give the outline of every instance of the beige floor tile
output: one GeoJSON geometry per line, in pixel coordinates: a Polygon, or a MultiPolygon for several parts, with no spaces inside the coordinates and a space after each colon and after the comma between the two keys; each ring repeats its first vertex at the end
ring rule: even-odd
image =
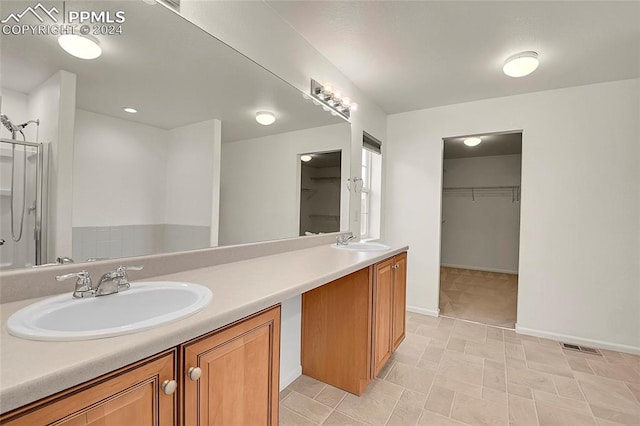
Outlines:
{"type": "Polygon", "coordinates": [[[561,396],[578,400],[584,400],[582,393],[579,388],[576,380],[557,376],[553,376],[552,379],[556,387],[557,393],[561,396]]]}
{"type": "Polygon", "coordinates": [[[533,399],[533,393],[532,389],[527,386],[516,384],[511,382],[507,382],[507,391],[509,395],[513,395],[521,397],[528,399],[533,399]]]}
{"type": "Polygon", "coordinates": [[[614,410],[608,408],[595,405],[592,405],[591,408],[596,419],[602,419],[614,422],[625,425],[636,426],[640,425],[640,409],[635,413],[625,413],[614,410]]]}
{"type": "Polygon", "coordinates": [[[534,403],[532,400],[512,395],[510,395],[508,400],[509,416],[510,422],[524,426],[530,426],[539,425],[534,403]]]}
{"type": "Polygon", "coordinates": [[[487,368],[491,368],[499,370],[505,370],[506,366],[504,362],[501,362],[488,359],[484,359],[484,367],[487,368]]]}
{"type": "Polygon", "coordinates": [[[562,376],[568,378],[574,378],[573,373],[568,364],[564,360],[556,363],[542,363],[527,361],[527,367],[532,370],[553,375],[562,376]]]}
{"type": "Polygon", "coordinates": [[[631,384],[627,383],[626,385],[639,402],[640,402],[640,385],[631,384]]]}
{"type": "Polygon", "coordinates": [[[318,425],[318,424],[288,409],[281,404],[280,403],[279,416],[279,426],[307,426],[318,425]]]}
{"type": "Polygon", "coordinates": [[[457,393],[465,394],[471,396],[481,399],[482,397],[482,387],[478,385],[474,385],[454,379],[443,376],[438,374],[434,379],[433,386],[438,386],[443,388],[448,389],[457,393]]]}
{"type": "Polygon", "coordinates": [[[505,343],[505,348],[506,356],[515,359],[519,359],[523,360],[525,359],[525,355],[523,347],[521,343],[515,343],[517,344],[506,342],[505,343]]]}
{"type": "Polygon", "coordinates": [[[587,361],[593,371],[596,375],[612,379],[624,381],[628,383],[640,384],[640,375],[631,365],[624,363],[611,364],[605,360],[598,360],[592,359],[587,361]]]}
{"type": "Polygon", "coordinates": [[[432,363],[438,364],[441,360],[444,353],[445,349],[431,346],[427,346],[427,347],[421,357],[420,361],[428,361],[432,363]]]}
{"type": "Polygon", "coordinates": [[[483,380],[482,382],[483,386],[491,388],[502,392],[506,392],[506,383],[505,372],[504,368],[500,369],[489,368],[485,367],[484,369],[483,380]]]}
{"type": "Polygon", "coordinates": [[[454,337],[452,337],[449,341],[446,348],[448,350],[465,353],[465,350],[466,340],[454,337]]]}
{"type": "Polygon", "coordinates": [[[323,404],[332,408],[335,408],[338,404],[345,396],[347,393],[344,391],[328,384],[314,399],[319,402],[323,404]]]}
{"type": "Polygon", "coordinates": [[[489,425],[493,426],[504,425],[508,425],[508,406],[506,402],[500,403],[474,398],[466,395],[456,394],[451,415],[451,418],[472,425],[489,425]]]}
{"type": "Polygon", "coordinates": [[[438,370],[438,375],[464,382],[477,385],[482,385],[483,366],[481,365],[474,364],[454,358],[443,359],[438,370]]]}
{"type": "Polygon", "coordinates": [[[427,410],[424,410],[419,420],[418,425],[421,426],[468,426],[465,424],[457,421],[447,417],[431,412],[427,410]]]}
{"type": "Polygon", "coordinates": [[[568,362],[572,371],[582,372],[583,373],[594,374],[586,359],[577,358],[577,357],[566,356],[568,362]]]}
{"type": "Polygon", "coordinates": [[[507,368],[507,379],[509,382],[529,387],[530,388],[544,391],[550,393],[555,393],[555,386],[548,375],[531,370],[525,369],[521,369],[507,368]]]}
{"type": "Polygon", "coordinates": [[[536,409],[540,425],[551,426],[581,426],[596,425],[595,419],[591,416],[583,415],[548,404],[541,402],[536,402],[536,409]]]}
{"type": "Polygon", "coordinates": [[[522,369],[528,369],[526,362],[526,361],[519,359],[510,358],[506,357],[505,361],[507,368],[522,369]]]}
{"type": "Polygon", "coordinates": [[[430,392],[424,408],[428,410],[442,415],[448,417],[450,413],[454,397],[454,391],[440,386],[433,385],[430,392]]]}
{"type": "Polygon", "coordinates": [[[393,426],[407,426],[416,425],[420,417],[427,397],[423,394],[405,389],[392,414],[387,424],[393,426]]]}
{"type": "Polygon", "coordinates": [[[489,359],[504,363],[505,357],[505,350],[503,342],[497,342],[492,340],[488,340],[487,343],[480,343],[470,342],[466,345],[465,349],[465,353],[468,354],[481,357],[487,359],[489,359]]]}
{"type": "Polygon", "coordinates": [[[446,360],[450,360],[459,361],[475,365],[481,367],[483,367],[485,363],[485,359],[481,357],[464,353],[457,352],[453,351],[445,350],[441,362],[446,360]]]}
{"type": "Polygon", "coordinates": [[[497,390],[487,387],[482,387],[482,399],[484,400],[497,402],[502,403],[506,403],[508,399],[508,395],[506,392],[497,390]]]}
{"type": "Polygon", "coordinates": [[[326,385],[326,384],[308,376],[302,375],[299,377],[287,387],[288,390],[297,392],[310,398],[314,398],[326,385]]]}
{"type": "Polygon", "coordinates": [[[333,411],[329,417],[324,421],[323,426],[362,426],[366,425],[366,424],[351,418],[337,411],[333,411]]]}
{"type": "Polygon", "coordinates": [[[501,328],[493,327],[487,327],[487,339],[492,340],[503,341],[504,339],[503,331],[501,328]]]}
{"type": "Polygon", "coordinates": [[[394,357],[394,353],[392,356],[383,367],[380,371],[377,377],[378,378],[380,379],[384,379],[393,366],[396,362],[396,360],[394,357]]]}
{"type": "Polygon", "coordinates": [[[281,391],[280,390],[279,396],[279,400],[281,401],[292,392],[289,388],[286,388],[281,391]]]}
{"type": "Polygon", "coordinates": [[[634,396],[624,382],[619,381],[582,373],[575,373],[580,387],[588,403],[592,406],[597,406],[629,414],[634,414],[638,413],[640,409],[640,405],[634,396]]]}
{"type": "Polygon", "coordinates": [[[332,409],[314,400],[294,391],[283,400],[281,404],[290,410],[316,423],[321,423],[328,417],[332,410],[332,409]]]}
{"type": "Polygon", "coordinates": [[[472,341],[482,343],[486,342],[486,326],[484,325],[458,321],[455,325],[452,332],[451,336],[460,338],[468,341],[472,341]]]}
{"type": "Polygon", "coordinates": [[[591,415],[589,404],[585,402],[563,397],[553,394],[536,390],[534,390],[534,398],[536,402],[541,402],[581,414],[587,415],[591,415]]]}
{"type": "Polygon", "coordinates": [[[405,388],[383,380],[376,379],[371,383],[363,395],[359,397],[348,393],[343,400],[337,405],[336,410],[354,419],[374,425],[382,425],[386,423],[402,394],[405,388]]]}
{"type": "Polygon", "coordinates": [[[434,377],[435,377],[435,371],[422,369],[405,365],[400,363],[396,363],[384,380],[424,394],[428,394],[434,377]]]}

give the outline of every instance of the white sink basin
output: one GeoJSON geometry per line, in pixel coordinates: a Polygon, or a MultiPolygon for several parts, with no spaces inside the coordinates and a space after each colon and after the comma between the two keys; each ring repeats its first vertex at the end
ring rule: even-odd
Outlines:
{"type": "Polygon", "coordinates": [[[13,314],[7,321],[7,327],[10,334],[26,339],[50,341],[64,341],[85,340],[109,337],[133,333],[149,329],[185,318],[201,310],[211,301],[212,293],[207,287],[191,283],[163,281],[132,283],[130,289],[111,295],[78,299],[72,298],[71,294],[56,296],[30,305],[13,314]]]}
{"type": "Polygon", "coordinates": [[[343,250],[362,251],[382,251],[389,250],[391,247],[387,245],[379,243],[371,242],[353,242],[346,245],[342,245],[332,244],[331,247],[343,250]]]}

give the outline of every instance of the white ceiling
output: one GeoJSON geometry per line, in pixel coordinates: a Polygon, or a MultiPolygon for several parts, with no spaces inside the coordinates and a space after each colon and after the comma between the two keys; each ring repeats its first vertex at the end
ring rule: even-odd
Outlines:
{"type": "Polygon", "coordinates": [[[557,88],[640,77],[640,2],[593,1],[286,1],[266,1],[321,53],[326,57],[389,114],[430,107],[557,88]],[[525,49],[539,52],[540,67],[534,74],[517,80],[506,76],[501,71],[504,59],[525,49]]]}
{"type": "MultiPolygon", "coordinates": [[[[1,66],[2,86],[23,93],[28,93],[60,69],[77,74],[77,107],[91,111],[142,123],[165,129],[170,129],[214,118],[222,119],[222,141],[251,138],[344,122],[339,118],[333,117],[304,98],[299,91],[202,30],[161,5],[148,5],[142,1],[126,1],[66,2],[66,9],[126,11],[126,19],[122,35],[98,36],[103,50],[102,56],[95,60],[80,60],[66,53],[59,47],[55,36],[2,36],[1,66]],[[261,110],[273,111],[278,119],[272,126],[261,126],[255,120],[255,113],[261,110]],[[133,106],[139,111],[135,116],[121,111],[123,106],[133,106]]],[[[42,1],[48,8],[54,5],[62,11],[62,3],[42,1]]],[[[24,8],[24,2],[13,3],[17,13],[24,8]]],[[[8,7],[3,7],[3,15],[8,11],[8,7]]]]}
{"type": "Polygon", "coordinates": [[[471,135],[460,137],[445,138],[444,143],[444,159],[450,159],[493,156],[508,155],[516,155],[522,153],[522,132],[516,132],[514,133],[501,133],[485,135],[471,135]],[[479,145],[472,147],[464,145],[464,140],[471,136],[476,136],[481,137],[482,141],[479,145]]]}

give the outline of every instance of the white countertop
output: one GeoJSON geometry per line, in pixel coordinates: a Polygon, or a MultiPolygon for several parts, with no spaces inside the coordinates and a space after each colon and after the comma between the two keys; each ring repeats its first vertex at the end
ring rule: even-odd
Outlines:
{"type": "Polygon", "coordinates": [[[387,251],[365,252],[340,250],[324,245],[315,247],[150,278],[149,280],[187,281],[207,286],[213,293],[213,300],[204,310],[183,320],[143,332],[111,338],[71,342],[43,342],[20,339],[9,335],[6,328],[7,318],[21,308],[43,298],[24,300],[0,305],[2,324],[0,336],[0,412],[4,413],[52,394],[82,383],[192,339],[375,263],[407,250],[408,246],[394,247],[387,251]]]}

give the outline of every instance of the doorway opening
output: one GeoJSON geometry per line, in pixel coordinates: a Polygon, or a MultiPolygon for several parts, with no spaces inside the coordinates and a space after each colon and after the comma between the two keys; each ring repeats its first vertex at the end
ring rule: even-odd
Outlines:
{"type": "Polygon", "coordinates": [[[341,175],[341,151],[303,154],[300,157],[300,184],[299,235],[303,236],[323,233],[338,232],[340,228],[341,175]]]}
{"type": "Polygon", "coordinates": [[[515,325],[517,310],[521,183],[522,131],[516,131],[444,138],[441,240],[440,315],[513,329],[515,325]]]}

